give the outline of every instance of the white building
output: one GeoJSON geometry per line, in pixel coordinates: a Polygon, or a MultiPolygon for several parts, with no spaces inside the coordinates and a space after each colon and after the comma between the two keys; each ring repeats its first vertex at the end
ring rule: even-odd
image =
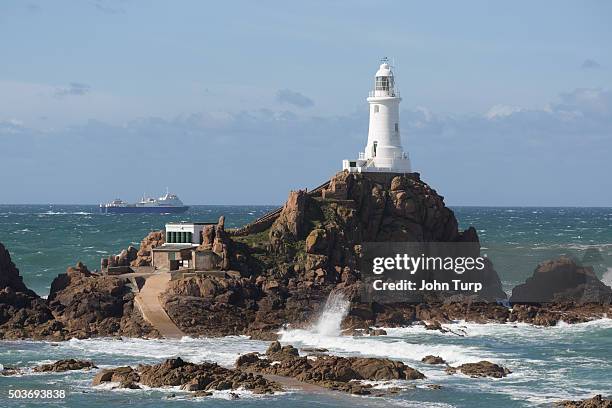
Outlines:
{"type": "Polygon", "coordinates": [[[408,153],[403,151],[400,135],[399,124],[399,104],[401,100],[399,92],[395,88],[394,75],[385,57],[375,76],[374,90],[370,92],[367,100],[369,104],[369,128],[367,144],[364,152],[360,152],[357,160],[343,160],[343,169],[352,172],[372,172],[405,173],[411,172],[411,168],[408,153]]]}
{"type": "Polygon", "coordinates": [[[189,244],[196,247],[202,243],[202,231],[206,225],[215,225],[215,223],[178,222],[176,223],[167,223],[165,228],[166,234],[166,244],[171,245],[180,245],[189,244]]]}

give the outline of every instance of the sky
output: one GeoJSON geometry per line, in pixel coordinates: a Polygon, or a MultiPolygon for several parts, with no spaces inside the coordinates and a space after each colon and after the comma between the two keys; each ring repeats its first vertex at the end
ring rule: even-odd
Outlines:
{"type": "Polygon", "coordinates": [[[404,148],[409,152],[414,170],[443,196],[447,205],[518,206],[612,206],[612,3],[607,1],[422,2],[404,1],[155,1],[126,0],[90,1],[5,1],[0,2],[0,203],[99,203],[118,197],[135,202],[142,194],[161,195],[167,187],[188,204],[281,204],[290,190],[317,186],[341,169],[341,159],[353,158],[366,146],[368,117],[367,96],[382,56],[392,58],[397,86],[402,96],[400,126],[404,148]]]}

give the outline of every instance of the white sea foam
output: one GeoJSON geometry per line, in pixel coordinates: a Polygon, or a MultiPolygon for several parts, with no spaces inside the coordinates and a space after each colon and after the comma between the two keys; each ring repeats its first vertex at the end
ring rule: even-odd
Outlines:
{"type": "Polygon", "coordinates": [[[91,215],[94,213],[86,212],[81,212],[83,211],[76,212],[72,212],[54,211],[50,210],[43,213],[39,213],[39,215],[91,215]]]}
{"type": "Polygon", "coordinates": [[[389,336],[397,337],[401,337],[419,333],[435,336],[456,336],[456,333],[460,333],[468,337],[473,337],[520,338],[524,341],[533,342],[541,342],[543,337],[556,338],[565,336],[571,337],[576,333],[596,329],[607,329],[612,328],[612,318],[602,318],[583,323],[571,324],[560,321],[557,325],[548,327],[531,325],[527,323],[489,323],[483,324],[470,322],[460,321],[449,324],[443,324],[442,327],[451,331],[444,333],[437,331],[431,331],[427,330],[422,326],[414,326],[403,328],[385,328],[389,336]]]}
{"type": "Polygon", "coordinates": [[[308,330],[297,329],[280,331],[280,341],[284,343],[326,348],[335,354],[356,355],[394,358],[404,361],[420,362],[423,357],[430,354],[442,356],[447,362],[454,364],[461,364],[484,358],[495,361],[495,356],[486,355],[484,351],[476,347],[442,344],[421,343],[404,339],[399,340],[385,339],[381,337],[322,336],[315,332],[308,330]]]}
{"type": "Polygon", "coordinates": [[[384,357],[389,357],[407,361],[420,361],[425,355],[432,354],[440,355],[451,363],[462,363],[472,361],[483,353],[478,348],[472,347],[452,345],[440,345],[424,344],[417,341],[411,341],[407,339],[396,339],[380,337],[356,337],[340,335],[340,325],[342,320],[348,312],[348,303],[340,292],[330,294],[322,313],[316,324],[309,329],[285,329],[280,331],[280,341],[284,343],[326,348],[336,354],[358,355],[384,357]]]}
{"type": "Polygon", "coordinates": [[[245,336],[232,336],[220,338],[196,338],[184,337],[180,340],[158,339],[148,339],[126,338],[120,340],[104,338],[88,339],[81,340],[77,339],[72,339],[67,342],[58,343],[60,348],[65,348],[71,351],[77,351],[94,359],[96,355],[124,356],[148,359],[155,362],[165,358],[180,357],[187,361],[198,363],[205,361],[212,361],[228,367],[233,365],[237,357],[241,354],[254,351],[264,352],[267,346],[266,342],[250,340],[245,336]]]}
{"type": "Polygon", "coordinates": [[[612,287],[612,268],[609,267],[603,275],[601,279],[602,282],[608,286],[612,287]]]}

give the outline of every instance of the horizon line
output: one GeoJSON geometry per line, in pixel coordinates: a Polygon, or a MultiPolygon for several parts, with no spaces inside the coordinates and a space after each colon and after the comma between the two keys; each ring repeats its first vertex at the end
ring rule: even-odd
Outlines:
{"type": "MultiPolygon", "coordinates": [[[[455,205],[451,204],[446,204],[446,208],[527,208],[593,208],[612,209],[612,205],[529,205],[487,205],[459,204],[455,205]]],[[[0,206],[52,206],[84,206],[99,207],[99,204],[77,203],[0,203],[0,206]]],[[[196,206],[199,207],[212,206],[210,207],[249,206],[272,207],[282,207],[284,203],[280,204],[184,204],[190,207],[196,206]]]]}

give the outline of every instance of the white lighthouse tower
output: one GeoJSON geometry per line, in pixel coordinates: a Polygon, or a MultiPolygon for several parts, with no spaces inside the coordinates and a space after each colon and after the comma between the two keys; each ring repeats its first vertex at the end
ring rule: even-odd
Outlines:
{"type": "Polygon", "coordinates": [[[374,172],[407,173],[411,171],[410,161],[407,152],[404,152],[401,143],[399,124],[399,104],[401,100],[399,92],[395,88],[395,82],[393,73],[387,59],[385,57],[375,75],[374,90],[370,92],[367,100],[369,104],[369,128],[367,144],[364,152],[360,152],[357,160],[343,160],[343,169],[352,172],[374,172]]]}

